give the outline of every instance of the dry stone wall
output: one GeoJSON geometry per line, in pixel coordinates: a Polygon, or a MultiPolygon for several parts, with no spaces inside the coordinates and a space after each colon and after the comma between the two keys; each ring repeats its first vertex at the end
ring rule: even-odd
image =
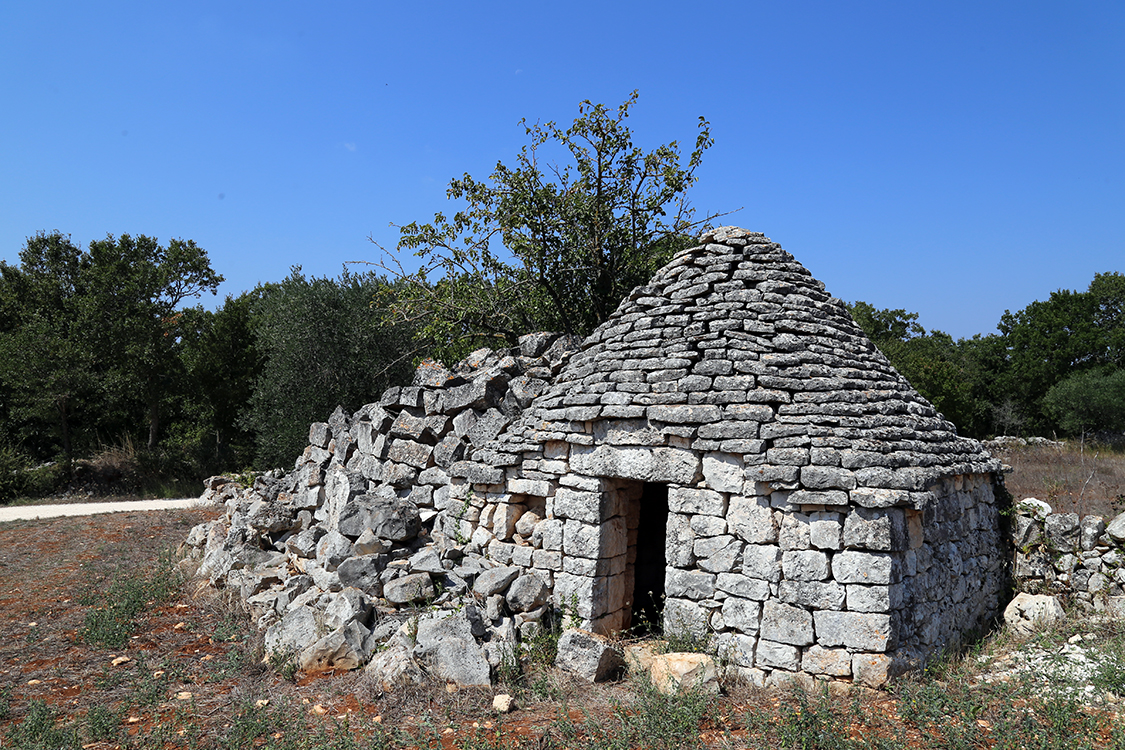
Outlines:
{"type": "MultiPolygon", "coordinates": [[[[192,532],[203,570],[218,585],[239,586],[265,628],[270,650],[299,649],[305,664],[361,662],[380,641],[439,672],[479,679],[482,662],[495,667],[505,646],[538,627],[550,610],[569,610],[587,629],[606,632],[631,627],[651,589],[666,628],[706,636],[744,675],[761,684],[796,678],[851,679],[875,685],[996,616],[1005,584],[1004,547],[995,482],[1000,466],[974,441],[964,439],[906,382],[855,325],[845,307],[786,252],[762,235],[730,227],[711,231],[633,293],[591,337],[580,343],[545,333],[523,338],[517,351],[476,353],[451,371],[431,363],[419,368],[412,386],[389,390],[378,403],[311,427],[309,446],[291,474],[242,493],[215,487],[228,506],[228,519],[192,532]],[[399,608],[431,599],[446,610],[438,629],[480,660],[451,666],[440,648],[408,643],[382,625],[399,608]],[[328,630],[313,649],[306,641],[328,630]]],[[[412,674],[405,661],[382,656],[371,663],[387,674],[412,674]]]]}
{"type": "Polygon", "coordinates": [[[220,476],[209,480],[203,497],[224,505],[224,518],[192,529],[185,545],[199,561],[198,572],[219,587],[237,588],[264,634],[268,652],[294,658],[303,670],[354,669],[380,653],[369,665],[387,682],[420,679],[419,661],[433,673],[463,684],[482,684],[515,644],[517,629],[537,628],[548,611],[546,583],[484,556],[479,548],[457,542],[458,529],[472,530],[480,519],[478,510],[452,497],[447,469],[476,447],[485,445],[529,404],[561,367],[578,343],[558,334],[535,334],[521,338],[520,347],[507,351],[479,350],[451,370],[429,361],[419,366],[411,386],[387,389],[380,400],[348,415],[338,408],[328,421],[311,425],[308,445],[289,474],[262,476],[248,489],[220,476]],[[415,633],[404,622],[421,604],[430,607],[415,633]],[[431,533],[438,516],[449,518],[453,538],[431,533]]]}
{"type": "Polygon", "coordinates": [[[1099,515],[1080,516],[1076,513],[1055,513],[1048,503],[1029,497],[1016,504],[1016,512],[1011,530],[1014,553],[1014,575],[1017,589],[1031,593],[1056,595],[1087,611],[1101,611],[1111,608],[1125,612],[1125,513],[1118,515],[1109,522],[1099,515]]]}

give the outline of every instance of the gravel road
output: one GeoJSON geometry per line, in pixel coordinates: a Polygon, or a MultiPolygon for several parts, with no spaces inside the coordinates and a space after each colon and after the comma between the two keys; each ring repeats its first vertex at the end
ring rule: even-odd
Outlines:
{"type": "Polygon", "coordinates": [[[78,503],[71,504],[14,506],[0,507],[0,523],[21,520],[29,520],[68,516],[76,516],[129,511],[164,510],[195,507],[203,504],[199,498],[186,498],[184,499],[78,503]]]}

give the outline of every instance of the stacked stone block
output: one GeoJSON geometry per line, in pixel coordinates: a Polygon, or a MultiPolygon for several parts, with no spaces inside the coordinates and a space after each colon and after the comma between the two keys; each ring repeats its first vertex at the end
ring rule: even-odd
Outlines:
{"type": "Polygon", "coordinates": [[[1125,595],[1125,512],[1107,522],[1102,516],[1092,514],[1083,516],[1076,513],[1055,513],[1047,503],[1031,498],[1017,503],[1011,538],[1014,554],[1014,575],[1017,589],[1031,593],[1059,595],[1086,611],[1103,611],[1115,603],[1115,611],[1121,611],[1125,595]]]}
{"type": "Polygon", "coordinates": [[[759,235],[725,227],[704,237],[705,245],[681,253],[646,286],[637,289],[608,322],[593,334],[542,396],[486,448],[450,468],[458,494],[486,507],[535,506],[544,520],[530,538],[500,539],[476,529],[474,539],[503,560],[530,544],[532,567],[552,578],[556,604],[577,602],[579,615],[596,631],[627,627],[633,592],[629,591],[629,502],[622,502],[622,490],[644,482],[668,485],[665,626],[713,634],[734,660],[761,680],[774,671],[882,681],[891,671],[953,642],[997,613],[1003,581],[998,510],[992,488],[998,465],[975,441],[963,439],[905,381],[861,332],[843,306],[776,244],[759,235]]]}
{"type": "MultiPolygon", "coordinates": [[[[634,601],[648,593],[633,590],[646,485],[660,485],[667,494],[663,627],[710,637],[732,662],[757,682],[811,677],[852,679],[876,685],[997,615],[1004,578],[1000,517],[994,485],[1000,466],[975,441],[964,439],[896,371],[856,325],[844,306],[787,253],[762,235],[728,227],[708,232],[701,246],[680,252],[571,354],[576,342],[545,333],[523,338],[517,351],[479,351],[452,370],[426,363],[410,387],[396,388],[350,417],[340,412],[310,430],[310,446],[273,495],[235,513],[253,517],[249,532],[231,519],[227,540],[206,547],[229,549],[252,536],[273,564],[282,550],[321,591],[338,587],[344,574],[372,598],[402,589],[426,543],[439,551],[445,574],[467,579],[486,569],[512,569],[545,586],[556,609],[566,610],[595,632],[630,627],[634,601]],[[475,573],[453,562],[482,556],[475,573]]],[[[492,627],[519,632],[534,628],[543,608],[509,614],[493,596],[481,604],[492,627]]]]}

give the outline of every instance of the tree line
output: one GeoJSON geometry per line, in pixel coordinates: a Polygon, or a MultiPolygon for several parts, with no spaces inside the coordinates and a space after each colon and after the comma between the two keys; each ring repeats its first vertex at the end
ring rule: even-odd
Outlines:
{"type": "Polygon", "coordinates": [[[855,320],[913,386],[966,435],[979,438],[1002,434],[1070,437],[1107,436],[1125,431],[1125,276],[1118,272],[1097,273],[1085,291],[1058,290],[1014,313],[1005,310],[997,326],[997,333],[956,340],[939,330],[927,332],[918,322],[918,315],[904,310],[877,309],[864,301],[848,305],[855,320]]]}
{"type": "Polygon", "coordinates": [[[190,241],[173,240],[163,245],[152,237],[123,235],[92,242],[84,250],[58,231],[32,236],[21,252],[19,266],[0,263],[0,497],[36,489],[13,479],[21,469],[46,465],[43,490],[52,491],[75,475],[75,464],[108,452],[126,453],[152,472],[187,479],[193,493],[203,475],[252,467],[268,468],[290,464],[305,444],[309,422],[323,420],[338,404],[353,410],[411,374],[410,328],[373,309],[372,301],[385,296],[386,280],[374,273],[342,273],[338,278],[308,278],[296,267],[282,282],[261,284],[211,310],[183,304],[215,291],[222,278],[212,269],[206,252],[190,241]]]}
{"type": "MultiPolygon", "coordinates": [[[[488,179],[452,179],[446,196],[461,206],[455,214],[401,226],[397,253],[415,253],[420,270],[407,272],[391,252],[365,270],[345,270],[336,278],[308,278],[296,267],[282,282],[261,284],[209,311],[195,300],[215,293],[223,279],[211,266],[207,252],[189,240],[110,235],[83,248],[58,231],[29,237],[16,266],[0,262],[0,498],[27,491],[27,467],[49,466],[47,485],[73,480],[77,463],[122,445],[163,473],[198,479],[221,471],[287,466],[304,446],[309,422],[324,420],[337,405],[352,412],[391,385],[404,382],[423,356],[453,362],[476,347],[512,345],[522,333],[550,329],[584,337],[609,316],[629,290],[647,280],[719,214],[697,215],[686,197],[704,152],[713,142],[703,117],[687,158],[675,140],[647,151],[635,145],[627,121],[636,92],[616,109],[584,101],[572,125],[524,124],[528,142],[510,166],[500,162],[488,179]]],[[[920,326],[916,312],[880,309],[861,301],[848,306],[858,323],[911,383],[965,434],[1086,434],[1125,427],[1125,276],[1099,273],[1084,292],[1061,290],[999,320],[998,333],[958,340],[920,326]]]]}

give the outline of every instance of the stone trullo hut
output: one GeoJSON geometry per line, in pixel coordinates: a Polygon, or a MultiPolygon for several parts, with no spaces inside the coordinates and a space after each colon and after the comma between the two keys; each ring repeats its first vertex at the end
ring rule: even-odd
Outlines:
{"type": "MultiPolygon", "coordinates": [[[[468,626],[490,664],[499,660],[491,641],[512,641],[537,623],[548,606],[573,609],[585,628],[606,633],[661,619],[665,628],[713,634],[720,653],[758,682],[796,673],[877,683],[991,620],[1000,610],[1005,573],[996,484],[1000,467],[975,441],[964,439],[896,372],[834,297],[782,248],[762,235],[726,226],[704,234],[701,246],[682,251],[573,352],[553,335],[527,336],[513,352],[479,352],[452,371],[433,365],[420,367],[413,387],[390,390],[378,404],[313,428],[311,444],[293,474],[251,496],[228,496],[231,519],[193,534],[214,581],[240,584],[276,643],[297,647],[294,607],[360,613],[341,637],[360,658],[373,646],[371,607],[409,599],[400,589],[442,578],[453,597],[474,590],[483,613],[468,626]]],[[[434,652],[419,641],[414,656],[434,652]]]]}

